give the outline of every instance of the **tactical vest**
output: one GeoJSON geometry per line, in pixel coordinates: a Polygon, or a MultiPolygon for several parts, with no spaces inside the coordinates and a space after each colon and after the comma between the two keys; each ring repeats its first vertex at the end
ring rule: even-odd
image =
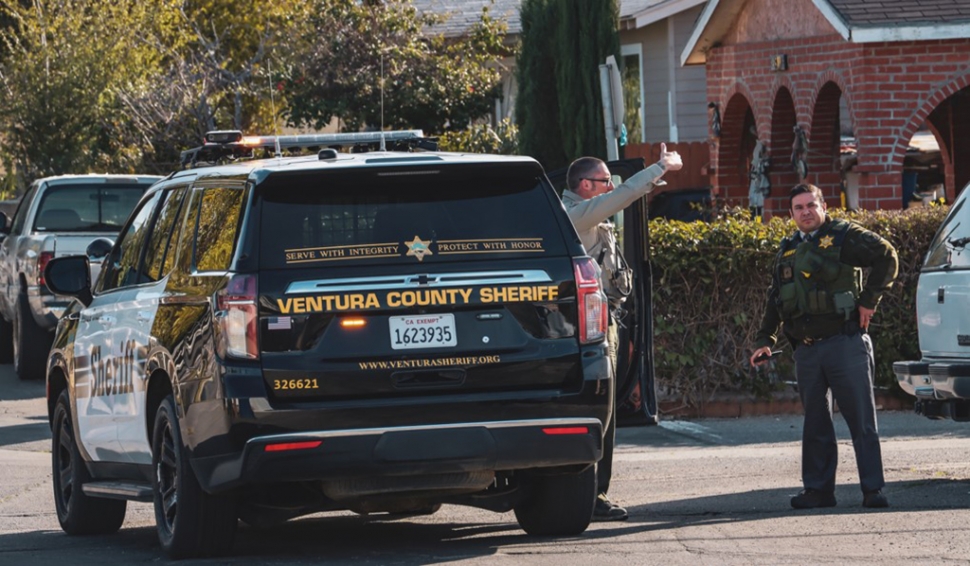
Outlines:
{"type": "Polygon", "coordinates": [[[800,241],[797,235],[784,239],[776,262],[779,293],[777,305],[784,320],[793,320],[807,315],[816,316],[841,316],[848,321],[856,309],[857,302],[862,290],[862,270],[840,262],[841,249],[850,224],[844,221],[832,219],[825,228],[821,230],[809,241],[800,241]]]}

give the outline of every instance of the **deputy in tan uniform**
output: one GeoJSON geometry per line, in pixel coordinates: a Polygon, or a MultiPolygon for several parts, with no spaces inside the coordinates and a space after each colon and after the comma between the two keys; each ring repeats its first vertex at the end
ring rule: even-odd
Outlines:
{"type": "Polygon", "coordinates": [[[888,507],[888,500],[881,490],[885,486],[873,395],[874,361],[872,343],[866,332],[881,297],[892,285],[898,270],[897,255],[892,245],[876,234],[852,223],[827,217],[825,204],[820,188],[810,184],[799,184],[790,193],[791,215],[799,231],[783,240],[773,268],[773,276],[762,324],[756,338],[750,361],[754,366],[764,363],[758,356],[769,357],[781,327],[794,349],[795,372],[805,416],[802,445],[802,478],[804,489],[789,502],[796,509],[836,506],[834,493],[838,455],[833,419],[833,396],[850,430],[863,494],[862,506],[872,508],[888,507]],[[862,268],[871,268],[863,285],[862,268]]]}
{"type": "MultiPolygon", "coordinates": [[[[568,189],[563,192],[563,202],[587,252],[600,265],[602,285],[609,298],[611,311],[619,308],[632,286],[632,274],[618,252],[613,224],[608,219],[651,191],[655,186],[664,182],[659,179],[667,172],[682,169],[682,160],[677,152],[667,152],[665,144],[661,144],[661,158],[659,162],[636,174],[620,185],[615,187],[608,167],[602,160],[592,157],[579,158],[570,165],[567,174],[568,189]]],[[[629,516],[625,509],[612,503],[607,497],[612,471],[612,457],[615,440],[615,409],[614,405],[604,440],[604,453],[597,470],[597,500],[594,510],[594,520],[626,520],[629,516]]],[[[616,367],[617,333],[615,323],[611,316],[608,337],[610,356],[614,372],[616,367]]]]}

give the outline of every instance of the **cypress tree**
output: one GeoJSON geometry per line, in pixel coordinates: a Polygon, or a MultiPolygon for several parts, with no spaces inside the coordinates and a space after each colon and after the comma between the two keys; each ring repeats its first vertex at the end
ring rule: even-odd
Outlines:
{"type": "Polygon", "coordinates": [[[549,170],[564,166],[579,156],[590,155],[606,158],[606,148],[598,67],[611,53],[620,61],[617,0],[525,0],[522,5],[521,17],[523,29],[522,45],[518,63],[519,96],[516,105],[516,118],[520,128],[520,147],[523,153],[533,156],[549,170]]]}
{"type": "Polygon", "coordinates": [[[520,152],[535,158],[549,170],[561,166],[566,159],[562,149],[562,134],[559,127],[559,114],[556,90],[555,44],[551,39],[555,28],[556,10],[559,4],[558,0],[524,0],[521,6],[522,43],[516,64],[518,91],[515,110],[516,121],[519,127],[520,152]]]}

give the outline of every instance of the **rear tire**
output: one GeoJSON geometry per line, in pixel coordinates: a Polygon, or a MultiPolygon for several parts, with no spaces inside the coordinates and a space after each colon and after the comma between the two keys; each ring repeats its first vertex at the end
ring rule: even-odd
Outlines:
{"type": "Polygon", "coordinates": [[[54,337],[34,321],[28,302],[26,294],[22,292],[18,295],[17,314],[12,322],[13,332],[13,362],[15,371],[21,380],[37,380],[46,378],[46,368],[50,347],[54,337]]]}
{"type": "Polygon", "coordinates": [[[125,520],[127,501],[90,497],[83,492],[82,485],[92,480],[77,447],[68,394],[65,390],[58,398],[53,417],[51,459],[52,457],[53,492],[58,520],[62,529],[69,535],[109,534],[118,531],[125,520]]]}
{"type": "Polygon", "coordinates": [[[596,477],[595,466],[590,466],[581,472],[565,474],[528,476],[523,481],[523,497],[514,507],[515,516],[522,529],[531,536],[571,536],[580,534],[585,531],[590,523],[595,503],[596,477]]]}
{"type": "Polygon", "coordinates": [[[234,492],[215,495],[203,491],[189,463],[187,450],[183,444],[173,398],[170,394],[162,402],[155,419],[152,447],[154,505],[157,530],[161,546],[171,559],[227,555],[231,549],[237,525],[236,501],[234,492]]]}

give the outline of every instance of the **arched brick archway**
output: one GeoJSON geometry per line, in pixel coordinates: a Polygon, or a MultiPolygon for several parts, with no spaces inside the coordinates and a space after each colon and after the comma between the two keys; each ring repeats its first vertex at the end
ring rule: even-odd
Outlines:
{"type": "Polygon", "coordinates": [[[821,188],[824,195],[830,199],[840,198],[841,188],[841,174],[839,169],[840,143],[840,104],[843,90],[835,81],[828,81],[819,89],[812,111],[812,120],[810,128],[807,161],[809,174],[808,180],[821,188]]]}
{"type": "Polygon", "coordinates": [[[948,200],[952,200],[970,181],[970,72],[958,76],[926,98],[922,105],[916,108],[897,140],[893,153],[892,165],[894,169],[901,170],[907,147],[912,137],[925,122],[938,141],[943,159],[946,195],[948,200]]]}
{"type": "Polygon", "coordinates": [[[783,85],[776,90],[772,107],[770,153],[772,161],[771,176],[772,186],[781,189],[773,189],[773,196],[782,196],[787,194],[787,190],[797,184],[799,180],[791,165],[791,155],[795,137],[794,128],[797,123],[797,118],[794,100],[788,87],[783,85]]]}
{"type": "Polygon", "coordinates": [[[742,205],[746,203],[749,182],[748,169],[756,137],[751,131],[755,126],[754,112],[748,98],[741,92],[735,92],[725,106],[721,124],[721,134],[718,151],[717,177],[722,196],[734,205],[742,205]]]}

